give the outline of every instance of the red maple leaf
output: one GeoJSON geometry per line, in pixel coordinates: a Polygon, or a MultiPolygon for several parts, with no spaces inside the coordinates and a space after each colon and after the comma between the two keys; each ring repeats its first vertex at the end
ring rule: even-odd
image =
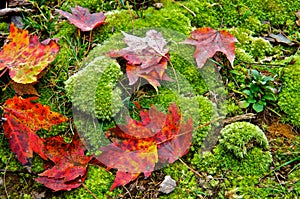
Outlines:
{"type": "Polygon", "coordinates": [[[72,14],[69,13],[58,9],[57,11],[63,16],[67,18],[70,22],[83,31],[90,31],[99,26],[104,24],[105,22],[106,17],[103,12],[90,14],[89,10],[86,8],[85,8],[78,6],[74,7],[76,8],[71,8],[72,14]]]}
{"type": "Polygon", "coordinates": [[[204,28],[199,28],[191,32],[191,37],[181,43],[195,45],[196,49],[194,54],[197,64],[199,68],[203,67],[207,59],[214,56],[214,54],[218,51],[222,52],[226,55],[232,66],[233,66],[233,62],[235,57],[234,50],[234,42],[237,42],[237,39],[232,35],[228,32],[223,30],[219,31],[213,29],[208,27],[204,28]]]}
{"type": "Polygon", "coordinates": [[[30,166],[32,157],[34,152],[41,156],[44,160],[48,159],[43,150],[43,144],[44,140],[35,134],[39,129],[44,129],[49,130],[54,125],[63,122],[67,121],[67,118],[61,114],[50,111],[50,108],[39,103],[35,102],[38,98],[37,97],[33,97],[25,99],[16,96],[7,100],[4,105],[4,112],[3,117],[7,119],[3,124],[4,133],[5,137],[9,140],[11,150],[16,154],[19,161],[24,165],[26,164],[30,166]]]}
{"type": "Polygon", "coordinates": [[[40,174],[38,178],[35,179],[36,181],[41,183],[55,191],[64,190],[70,190],[79,187],[84,181],[87,175],[87,167],[89,162],[92,158],[92,156],[85,156],[84,153],[86,149],[85,147],[76,134],[71,143],[66,143],[61,136],[57,136],[46,139],[44,146],[44,152],[48,159],[50,159],[54,164],[54,166],[40,174]]]}
{"type": "Polygon", "coordinates": [[[129,84],[132,85],[141,77],[145,79],[157,90],[157,86],[161,86],[160,85],[159,81],[165,80],[170,81],[172,80],[167,76],[165,72],[169,59],[168,49],[164,48],[167,43],[160,33],[154,30],[149,30],[144,38],[139,37],[122,32],[124,36],[124,40],[128,47],[122,49],[117,52],[113,51],[109,52],[111,57],[123,57],[127,61],[126,68],[126,72],[128,76],[129,80],[129,84]]]}
{"type": "Polygon", "coordinates": [[[3,49],[0,53],[0,71],[4,69],[9,70],[9,74],[13,81],[23,84],[27,84],[36,82],[41,72],[46,68],[48,64],[52,62],[58,53],[59,51],[59,46],[54,40],[50,40],[48,44],[39,43],[37,36],[28,35],[28,31],[19,29],[12,23],[10,26],[10,33],[8,37],[10,42],[4,45],[3,49]]]}
{"type": "Polygon", "coordinates": [[[192,120],[190,119],[187,123],[182,122],[182,118],[178,108],[174,102],[169,106],[167,114],[160,112],[153,106],[147,111],[141,111],[140,114],[141,120],[137,121],[127,117],[127,125],[122,124],[110,129],[106,134],[113,142],[109,145],[105,146],[100,149],[101,153],[97,158],[101,163],[109,168],[114,168],[118,170],[115,180],[111,188],[111,190],[120,185],[124,185],[137,178],[138,175],[143,172],[146,177],[150,176],[157,163],[172,163],[182,156],[186,154],[190,148],[192,136],[192,120]]]}

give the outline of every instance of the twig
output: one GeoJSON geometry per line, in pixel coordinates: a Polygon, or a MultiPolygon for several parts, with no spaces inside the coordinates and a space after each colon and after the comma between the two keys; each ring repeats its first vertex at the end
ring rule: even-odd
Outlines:
{"type": "Polygon", "coordinates": [[[129,5],[129,3],[130,2],[126,1],[126,5],[130,14],[130,16],[132,24],[132,32],[134,29],[134,24],[133,15],[129,5]]]}
{"type": "Polygon", "coordinates": [[[219,117],[213,120],[203,124],[199,126],[198,125],[198,129],[202,128],[211,124],[212,123],[216,122],[225,118],[224,116],[220,117],[219,117]]]}
{"type": "Polygon", "coordinates": [[[247,120],[256,118],[256,114],[252,113],[249,113],[245,114],[239,115],[232,117],[228,118],[222,121],[224,124],[227,124],[242,120],[247,120]]]}
{"type": "Polygon", "coordinates": [[[175,3],[181,6],[193,15],[193,17],[195,17],[196,19],[197,16],[194,12],[187,7],[181,3],[180,2],[172,1],[175,3]]]}
{"type": "Polygon", "coordinates": [[[195,170],[188,165],[180,158],[178,160],[182,163],[189,169],[199,177],[202,178],[204,177],[195,170]]]}
{"type": "Polygon", "coordinates": [[[83,183],[82,182],[82,186],[91,194],[94,199],[98,199],[96,195],[83,183]]]}
{"type": "Polygon", "coordinates": [[[14,13],[24,12],[22,11],[27,12],[33,12],[33,10],[31,9],[27,9],[25,10],[21,8],[3,8],[5,9],[0,9],[0,16],[4,16],[14,13]]]}
{"type": "Polygon", "coordinates": [[[180,86],[178,81],[178,77],[176,73],[175,69],[171,61],[169,61],[170,66],[171,65],[175,78],[177,83],[178,92],[180,95],[180,86]]]}
{"type": "MultiPolygon", "coordinates": [[[[128,189],[123,185],[122,187],[128,192],[130,199],[132,199],[132,196],[128,189]]],[[[126,193],[125,192],[125,194],[126,194],[126,193]]]]}
{"type": "Polygon", "coordinates": [[[11,154],[6,164],[6,166],[4,170],[3,179],[3,184],[5,191],[7,199],[8,197],[9,199],[9,195],[7,191],[6,182],[6,173],[8,165],[9,162],[12,156],[12,154],[11,154]]]}

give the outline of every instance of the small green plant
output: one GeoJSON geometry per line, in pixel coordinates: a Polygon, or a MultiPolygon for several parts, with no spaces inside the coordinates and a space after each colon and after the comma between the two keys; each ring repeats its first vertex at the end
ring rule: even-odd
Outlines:
{"type": "Polygon", "coordinates": [[[277,99],[276,95],[275,95],[277,90],[275,88],[273,83],[276,77],[266,76],[262,74],[258,71],[254,69],[250,69],[252,70],[248,70],[248,75],[250,78],[250,82],[242,92],[245,98],[244,100],[240,101],[240,105],[242,108],[246,108],[252,105],[252,108],[257,112],[262,112],[266,106],[268,101],[269,102],[275,102],[277,99]]]}

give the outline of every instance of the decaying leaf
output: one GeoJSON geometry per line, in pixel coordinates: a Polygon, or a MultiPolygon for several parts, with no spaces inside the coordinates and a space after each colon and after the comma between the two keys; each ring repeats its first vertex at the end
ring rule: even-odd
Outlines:
{"type": "Polygon", "coordinates": [[[144,173],[146,177],[150,176],[157,164],[163,164],[172,163],[187,153],[190,147],[192,138],[192,121],[191,119],[186,122],[183,122],[179,109],[174,102],[169,106],[167,114],[160,112],[153,106],[147,111],[141,111],[140,114],[141,120],[137,121],[127,117],[127,125],[122,124],[110,129],[105,135],[112,140],[112,144],[100,148],[101,154],[97,158],[101,163],[109,168],[113,168],[118,169],[116,178],[111,188],[111,190],[120,185],[124,185],[137,178],[140,173],[144,173]]]}
{"type": "Polygon", "coordinates": [[[13,81],[11,81],[14,89],[16,93],[17,94],[21,96],[25,95],[25,94],[29,95],[33,95],[37,96],[39,95],[35,88],[34,88],[33,84],[23,84],[17,83],[13,81]]]}
{"type": "Polygon", "coordinates": [[[57,10],[61,15],[67,18],[70,22],[83,31],[90,31],[99,26],[105,23],[105,21],[106,17],[105,17],[104,13],[100,12],[101,13],[96,13],[90,14],[89,10],[86,8],[85,8],[78,6],[74,7],[76,8],[71,8],[72,14],[69,13],[61,10],[57,10]]]}
{"type": "Polygon", "coordinates": [[[222,52],[226,55],[232,66],[233,66],[233,62],[235,57],[234,50],[234,44],[238,40],[232,35],[228,32],[223,30],[219,31],[213,29],[208,27],[205,28],[199,28],[191,32],[191,37],[182,42],[182,43],[186,44],[195,45],[196,49],[194,54],[198,67],[199,68],[203,67],[207,59],[214,56],[214,54],[218,51],[222,52]]]}
{"type": "Polygon", "coordinates": [[[41,183],[55,191],[64,190],[70,190],[79,187],[84,181],[87,175],[87,167],[89,162],[92,158],[92,156],[85,156],[84,151],[85,153],[86,148],[85,147],[76,134],[71,143],[66,143],[61,136],[56,136],[45,140],[44,148],[44,152],[47,158],[53,162],[54,166],[40,174],[38,178],[35,179],[36,181],[41,183]]]}
{"type": "Polygon", "coordinates": [[[149,30],[144,38],[139,37],[122,32],[124,36],[124,42],[129,46],[116,52],[111,50],[110,55],[112,57],[123,57],[127,61],[126,68],[126,72],[128,76],[129,80],[129,84],[132,85],[141,77],[145,79],[157,90],[157,87],[160,86],[159,81],[165,80],[170,81],[172,80],[167,76],[165,72],[169,59],[168,49],[165,47],[167,43],[160,33],[154,30],[149,30]]]}
{"type": "Polygon", "coordinates": [[[8,37],[10,41],[9,43],[4,45],[3,49],[0,53],[0,71],[5,69],[9,69],[9,74],[13,81],[17,82],[15,83],[27,84],[36,82],[40,73],[47,67],[47,65],[53,61],[59,51],[59,47],[57,43],[52,40],[46,45],[39,43],[37,35],[28,35],[28,31],[19,29],[12,23],[10,26],[10,33],[8,37]]]}
{"type": "Polygon", "coordinates": [[[49,130],[53,125],[61,123],[67,121],[66,117],[57,113],[50,111],[49,107],[36,102],[37,97],[33,97],[25,99],[16,96],[7,100],[4,105],[4,112],[3,117],[7,119],[3,124],[4,133],[5,137],[9,140],[11,150],[16,154],[19,161],[24,165],[31,165],[31,160],[34,152],[41,156],[44,160],[48,159],[43,150],[43,144],[44,140],[35,134],[39,129],[49,130]]]}

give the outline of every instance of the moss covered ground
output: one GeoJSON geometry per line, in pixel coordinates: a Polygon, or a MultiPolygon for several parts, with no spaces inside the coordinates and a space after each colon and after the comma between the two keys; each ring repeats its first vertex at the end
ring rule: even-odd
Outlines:
{"type": "MultiPolygon", "coordinates": [[[[41,40],[48,38],[59,38],[60,52],[35,87],[40,95],[39,102],[49,106],[55,111],[73,119],[72,104],[82,111],[93,112],[100,122],[103,131],[114,125],[113,117],[117,115],[123,104],[130,104],[130,100],[139,102],[143,108],[149,108],[153,103],[164,111],[173,100],[183,108],[183,117],[192,116],[195,121],[192,146],[188,154],[174,163],[157,170],[146,180],[142,174],[136,181],[109,192],[116,170],[107,171],[101,167],[90,164],[87,178],[83,186],[71,191],[54,192],[33,180],[44,167],[43,161],[39,157],[34,158],[31,174],[17,160],[9,148],[8,142],[0,128],[0,198],[92,198],[218,198],[227,198],[231,199],[244,198],[300,198],[300,83],[300,53],[299,49],[300,33],[295,12],[300,10],[300,1],[288,0],[283,1],[275,0],[219,0],[203,1],[197,0],[175,1],[163,0],[159,1],[77,0],[30,0],[26,8],[32,9],[33,13],[22,12],[24,28],[38,35],[41,40]],[[144,36],[145,31],[153,28],[160,30],[168,40],[173,50],[170,54],[170,60],[168,76],[177,80],[175,84],[163,83],[158,92],[149,85],[143,86],[124,101],[124,93],[116,83],[118,79],[122,79],[126,71],[120,62],[105,59],[102,54],[122,47],[120,31],[144,36]],[[211,61],[213,67],[197,70],[194,65],[192,48],[176,48],[176,43],[184,40],[194,28],[208,27],[230,31],[238,40],[235,51],[236,57],[232,68],[222,54],[211,61]],[[240,106],[241,101],[247,99],[244,91],[252,81],[249,69],[256,69],[261,75],[275,77],[268,86],[274,90],[275,101],[268,101],[262,112],[257,113],[252,107],[244,108],[240,106]],[[76,5],[86,7],[92,12],[104,11],[107,17],[106,24],[95,29],[92,33],[80,31],[57,13],[55,9],[70,11],[70,7],[76,5]],[[159,185],[167,174],[175,180],[177,185],[174,191],[169,194],[158,192],[159,185]],[[240,117],[247,113],[255,113],[255,118],[240,117]],[[284,40],[274,39],[272,35],[280,35],[284,40]],[[156,3],[162,3],[163,8],[157,8],[156,3]],[[226,120],[220,120],[220,116],[226,116],[226,120]],[[178,72],[174,75],[172,68],[178,72]]],[[[74,123],[57,126],[50,131],[39,131],[38,134],[43,137],[62,135],[67,139],[72,135],[74,123]]],[[[15,93],[9,81],[9,77],[6,73],[0,80],[0,107],[9,98],[13,97],[15,93]]],[[[97,140],[93,126],[88,126],[89,132],[85,137],[91,146],[97,147],[103,144],[101,139],[97,140]]],[[[3,36],[8,34],[7,23],[9,16],[1,16],[0,32],[3,36]]],[[[136,113],[131,113],[131,117],[136,117],[136,113]]],[[[264,95],[259,93],[258,99],[264,95]]],[[[0,43],[5,43],[3,38],[0,43]]]]}

